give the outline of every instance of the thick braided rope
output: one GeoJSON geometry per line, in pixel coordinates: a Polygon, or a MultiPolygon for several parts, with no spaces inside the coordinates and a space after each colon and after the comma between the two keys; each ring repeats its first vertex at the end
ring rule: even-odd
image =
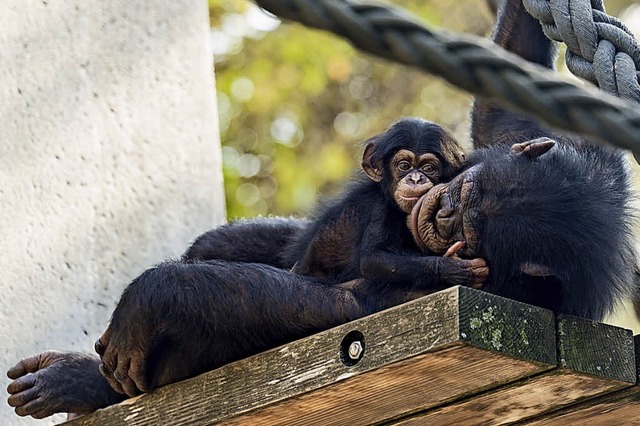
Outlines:
{"type": "Polygon", "coordinates": [[[531,114],[557,128],[579,133],[640,153],[640,110],[637,106],[590,88],[581,88],[560,79],[551,71],[529,63],[482,38],[465,35],[438,34],[414,20],[406,13],[383,6],[359,4],[349,0],[254,0],[259,6],[280,17],[300,22],[307,26],[328,30],[350,40],[357,48],[385,58],[420,68],[443,78],[455,85],[477,95],[492,99],[512,108],[531,114]]]}
{"type": "Polygon", "coordinates": [[[640,46],[629,29],[619,20],[606,14],[602,0],[524,0],[525,7],[529,13],[541,22],[544,32],[550,39],[563,42],[567,45],[565,58],[567,66],[572,73],[593,83],[609,93],[640,103],[640,46]]]}

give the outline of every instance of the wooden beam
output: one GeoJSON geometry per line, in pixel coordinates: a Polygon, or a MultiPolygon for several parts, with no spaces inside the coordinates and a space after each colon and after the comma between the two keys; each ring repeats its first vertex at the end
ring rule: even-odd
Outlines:
{"type": "MultiPolygon", "coordinates": [[[[594,397],[604,395],[633,385],[636,381],[636,372],[633,337],[630,331],[616,327],[579,318],[559,315],[557,325],[558,359],[559,369],[517,382],[490,392],[430,411],[399,422],[394,424],[405,426],[431,424],[435,425],[458,424],[509,424],[531,418],[560,409],[594,397]]],[[[562,423],[557,424],[593,424],[590,417],[578,417],[581,421],[588,418],[590,422],[562,423]]]]}
{"type": "Polygon", "coordinates": [[[152,393],[129,400],[68,423],[72,425],[144,425],[155,424],[190,425],[209,424],[221,421],[225,424],[316,424],[320,425],[367,424],[397,419],[551,369],[556,365],[555,327],[553,314],[549,311],[464,287],[454,287],[236,362],[188,380],[161,388],[152,393]],[[345,351],[355,339],[365,348],[362,357],[355,363],[345,351]]]}
{"type": "MultiPolygon", "coordinates": [[[[640,425],[640,386],[637,385],[601,398],[593,399],[553,413],[533,419],[525,424],[536,425],[553,425],[586,424],[593,426],[630,425],[640,425]]],[[[640,334],[633,338],[635,342],[636,384],[638,379],[637,374],[640,370],[640,334]]],[[[629,356],[627,347],[617,348],[609,346],[610,351],[615,352],[612,357],[619,355],[620,357],[629,356]]],[[[603,345],[601,353],[606,357],[607,345],[603,345]]],[[[612,336],[605,334],[605,343],[612,336]]],[[[631,356],[628,360],[634,360],[631,356]]]]}
{"type": "Polygon", "coordinates": [[[637,379],[634,338],[630,330],[571,316],[559,315],[557,320],[558,338],[559,367],[600,377],[612,379],[632,384],[636,383],[637,379]]]}

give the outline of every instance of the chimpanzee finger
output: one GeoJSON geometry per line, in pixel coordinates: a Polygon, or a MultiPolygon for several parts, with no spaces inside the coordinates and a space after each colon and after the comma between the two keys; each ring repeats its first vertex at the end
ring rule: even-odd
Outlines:
{"type": "Polygon", "coordinates": [[[34,388],[30,388],[22,392],[20,392],[10,396],[7,401],[9,406],[13,407],[18,407],[24,405],[30,401],[38,397],[39,393],[38,389],[34,388]]]}
{"type": "Polygon", "coordinates": [[[483,285],[482,283],[475,283],[471,285],[472,288],[477,289],[482,289],[483,285]]]}
{"type": "Polygon", "coordinates": [[[100,364],[99,366],[99,370],[100,372],[107,381],[112,388],[117,392],[122,394],[126,394],[125,393],[120,384],[113,376],[111,372],[104,364],[100,364]]]}
{"type": "Polygon", "coordinates": [[[24,358],[15,365],[8,370],[7,376],[12,379],[16,379],[28,373],[34,373],[40,369],[40,363],[42,354],[38,354],[36,355],[24,358]]]}
{"type": "Polygon", "coordinates": [[[443,256],[446,257],[457,257],[457,252],[462,249],[463,249],[466,243],[463,241],[459,241],[454,243],[451,247],[449,247],[443,256]]]}
{"type": "Polygon", "coordinates": [[[24,377],[19,378],[9,384],[7,388],[7,392],[11,394],[15,394],[25,390],[34,386],[36,379],[35,375],[29,375],[24,377]]]}
{"type": "Polygon", "coordinates": [[[20,416],[26,416],[43,411],[46,407],[44,399],[37,398],[25,404],[15,408],[15,413],[20,416]]]}
{"type": "Polygon", "coordinates": [[[96,353],[102,357],[104,354],[106,349],[106,345],[103,344],[100,338],[95,342],[94,347],[94,349],[96,353]]]}
{"type": "Polygon", "coordinates": [[[470,267],[474,268],[478,268],[487,267],[486,261],[484,259],[480,258],[475,258],[467,261],[470,267]]]}
{"type": "Polygon", "coordinates": [[[113,372],[117,369],[118,361],[118,355],[114,347],[112,346],[107,348],[103,355],[100,357],[102,362],[101,364],[102,368],[101,371],[105,376],[112,376],[113,372]]]}
{"type": "Polygon", "coordinates": [[[42,410],[31,415],[31,417],[35,419],[42,419],[52,415],[53,413],[50,412],[46,410],[42,410]]]}
{"type": "Polygon", "coordinates": [[[131,361],[129,371],[129,376],[133,381],[138,389],[143,392],[150,392],[150,384],[148,383],[146,365],[146,360],[140,357],[134,357],[131,361]]]}
{"type": "Polygon", "coordinates": [[[103,357],[103,362],[99,366],[99,370],[101,374],[105,377],[112,388],[118,393],[125,394],[124,390],[118,380],[114,378],[113,374],[117,365],[118,355],[113,351],[108,350],[103,357]]]}
{"type": "Polygon", "coordinates": [[[488,278],[489,272],[489,268],[487,267],[483,267],[485,268],[479,268],[474,271],[474,275],[475,281],[474,279],[474,284],[482,284],[488,278]]]}
{"type": "Polygon", "coordinates": [[[130,397],[136,396],[139,393],[134,382],[129,376],[130,363],[130,359],[119,356],[118,365],[116,369],[113,374],[114,379],[119,382],[126,395],[130,397]]]}
{"type": "Polygon", "coordinates": [[[94,347],[95,351],[102,357],[104,355],[110,340],[110,328],[107,328],[100,338],[95,342],[94,347]]]}

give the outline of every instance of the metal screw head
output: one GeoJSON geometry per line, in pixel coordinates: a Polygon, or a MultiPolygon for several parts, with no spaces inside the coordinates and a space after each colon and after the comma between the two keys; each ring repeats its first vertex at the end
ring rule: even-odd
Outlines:
{"type": "Polygon", "coordinates": [[[360,359],[364,350],[364,348],[361,341],[355,341],[350,344],[350,345],[348,349],[348,354],[349,358],[355,361],[360,359]]]}

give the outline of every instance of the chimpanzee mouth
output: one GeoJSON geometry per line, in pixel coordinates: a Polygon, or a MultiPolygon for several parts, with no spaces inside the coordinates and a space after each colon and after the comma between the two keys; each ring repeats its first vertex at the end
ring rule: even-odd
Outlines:
{"type": "Polygon", "coordinates": [[[422,251],[440,254],[444,254],[450,245],[450,239],[442,236],[438,230],[434,219],[437,213],[441,198],[448,191],[448,185],[442,184],[434,187],[427,193],[421,197],[413,208],[411,213],[410,226],[414,239],[422,251]]]}
{"type": "Polygon", "coordinates": [[[415,202],[420,199],[420,196],[401,196],[402,199],[407,201],[414,202],[415,202]]]}

